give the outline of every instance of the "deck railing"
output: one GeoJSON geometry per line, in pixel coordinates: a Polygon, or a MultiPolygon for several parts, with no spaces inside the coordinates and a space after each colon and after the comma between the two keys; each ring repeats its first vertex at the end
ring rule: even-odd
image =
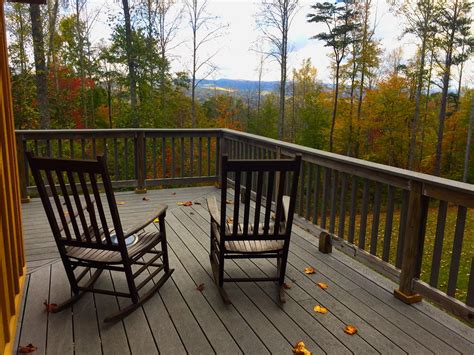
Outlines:
{"type": "MultiPolygon", "coordinates": [[[[191,130],[153,129],[127,129],[123,130],[91,130],[17,131],[17,139],[21,157],[26,149],[33,150],[37,155],[80,157],[93,157],[97,154],[108,155],[109,168],[116,186],[135,187],[138,192],[144,192],[146,187],[173,184],[212,183],[218,181],[220,156],[224,153],[235,159],[255,159],[285,157],[301,153],[303,160],[297,203],[298,223],[307,229],[324,230],[331,234],[334,246],[370,266],[399,284],[395,295],[407,303],[416,302],[421,294],[472,323],[474,315],[474,270],[473,231],[474,185],[467,184],[335,154],[259,136],[226,129],[195,129],[191,130]]],[[[25,161],[22,157],[20,165],[23,198],[33,190],[25,161]]]]}

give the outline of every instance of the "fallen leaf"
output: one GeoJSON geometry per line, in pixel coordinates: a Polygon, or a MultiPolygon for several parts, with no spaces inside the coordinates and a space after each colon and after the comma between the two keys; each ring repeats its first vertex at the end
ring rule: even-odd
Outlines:
{"type": "Polygon", "coordinates": [[[201,205],[201,203],[196,201],[193,203],[196,205],[201,205]]]}
{"type": "Polygon", "coordinates": [[[304,273],[307,274],[313,274],[315,273],[315,269],[312,267],[307,267],[304,269],[304,273]]]}
{"type": "Polygon", "coordinates": [[[172,195],[176,195],[176,192],[173,192],[172,195]]]}
{"type": "Polygon", "coordinates": [[[159,218],[155,218],[153,222],[154,223],[159,223],[159,218]]]}
{"type": "Polygon", "coordinates": [[[232,224],[233,222],[233,218],[229,217],[227,217],[226,222],[228,224],[232,224]]]}
{"type": "Polygon", "coordinates": [[[324,314],[328,313],[328,309],[319,305],[316,305],[313,309],[315,312],[324,314]]]}
{"type": "Polygon", "coordinates": [[[324,283],[320,282],[316,284],[322,289],[327,289],[328,287],[328,285],[324,283]]]}
{"type": "Polygon", "coordinates": [[[357,328],[351,325],[346,325],[345,329],[344,327],[344,332],[350,335],[352,335],[356,334],[358,330],[357,329],[357,328]]]}
{"type": "Polygon", "coordinates": [[[193,215],[194,215],[194,212],[191,212],[188,214],[193,215]]]}
{"type": "Polygon", "coordinates": [[[284,283],[283,284],[283,288],[286,289],[291,289],[292,286],[290,284],[284,283]]]}
{"type": "Polygon", "coordinates": [[[145,201],[150,201],[150,199],[146,197],[143,197],[142,200],[145,201]]]}
{"type": "Polygon", "coordinates": [[[196,288],[196,290],[200,291],[201,292],[203,291],[205,287],[204,284],[205,283],[203,283],[199,284],[196,288]]]}
{"type": "Polygon", "coordinates": [[[303,341],[301,341],[297,343],[292,350],[295,355],[310,355],[312,354],[308,349],[307,350],[303,341]]]}
{"type": "Polygon", "coordinates": [[[177,205],[182,206],[189,206],[193,205],[193,202],[191,201],[187,201],[183,202],[177,202],[177,205]]]}
{"type": "Polygon", "coordinates": [[[38,348],[32,344],[31,343],[25,346],[20,346],[18,350],[19,353],[30,353],[35,352],[38,348]]]}
{"type": "Polygon", "coordinates": [[[58,305],[54,303],[48,304],[46,300],[45,300],[43,304],[44,304],[45,308],[45,312],[48,313],[55,313],[57,311],[58,305]]]}
{"type": "Polygon", "coordinates": [[[226,200],[226,204],[234,204],[234,201],[232,200],[226,200]]]}
{"type": "Polygon", "coordinates": [[[127,204],[123,201],[117,201],[116,204],[119,205],[124,205],[127,204]]]}

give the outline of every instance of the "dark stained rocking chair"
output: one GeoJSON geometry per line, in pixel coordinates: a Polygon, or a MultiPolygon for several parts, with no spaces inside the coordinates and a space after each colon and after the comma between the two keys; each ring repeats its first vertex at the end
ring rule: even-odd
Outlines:
{"type": "Polygon", "coordinates": [[[219,288],[220,293],[225,303],[230,304],[231,302],[223,287],[224,282],[251,281],[278,281],[278,295],[281,303],[285,303],[283,287],[294,212],[298,181],[301,163],[301,156],[297,156],[293,159],[265,160],[229,160],[225,154],[222,159],[221,193],[220,210],[215,197],[208,198],[207,202],[211,218],[210,258],[215,281],[219,288]],[[246,258],[277,258],[277,273],[276,277],[254,278],[240,278],[224,277],[224,263],[226,259],[243,259],[246,258]],[[233,178],[234,192],[234,200],[227,201],[227,190],[229,174],[233,178]],[[289,196],[284,195],[286,183],[289,182],[289,196]],[[241,215],[240,200],[241,194],[243,201],[243,216],[241,215]],[[233,204],[233,211],[229,211],[229,218],[226,212],[230,204],[233,204]],[[255,208],[251,210],[251,199],[255,199],[255,208]],[[272,199],[276,214],[272,218],[272,199]],[[262,205],[265,210],[263,215],[262,205]]]}
{"type": "Polygon", "coordinates": [[[140,222],[123,231],[110,179],[104,159],[100,157],[95,160],[69,160],[33,157],[32,153],[26,152],[27,158],[67,275],[74,296],[57,306],[56,312],[70,306],[81,298],[85,292],[91,292],[130,298],[133,303],[103,320],[107,322],[114,322],[127,316],[155,294],[175,270],[169,268],[165,228],[166,205],[159,205],[140,222]],[[94,284],[103,270],[124,272],[128,287],[128,292],[120,292],[95,288],[94,284]],[[155,218],[159,218],[159,231],[143,231],[145,227],[153,222],[155,218]],[[126,240],[130,237],[135,238],[133,245],[126,246],[126,240]],[[152,282],[145,291],[138,293],[142,288],[152,282]],[[105,196],[100,195],[99,188],[103,188],[105,196]],[[157,245],[161,243],[161,250],[157,250],[157,245]],[[156,279],[161,272],[161,278],[156,279]]]}

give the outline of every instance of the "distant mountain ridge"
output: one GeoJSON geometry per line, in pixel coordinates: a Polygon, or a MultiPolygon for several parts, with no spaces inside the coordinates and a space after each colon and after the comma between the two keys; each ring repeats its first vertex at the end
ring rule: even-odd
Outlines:
{"type": "MultiPolygon", "coordinates": [[[[238,91],[242,91],[257,90],[258,86],[258,81],[247,80],[231,79],[220,79],[214,80],[204,79],[199,83],[199,87],[204,88],[211,89],[214,87],[229,89],[238,91]]],[[[278,89],[279,81],[261,81],[261,91],[272,91],[278,89]]]]}

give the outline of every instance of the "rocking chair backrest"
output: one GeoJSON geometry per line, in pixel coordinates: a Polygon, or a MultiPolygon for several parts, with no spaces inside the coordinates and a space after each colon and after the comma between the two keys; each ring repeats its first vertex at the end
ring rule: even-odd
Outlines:
{"type": "Polygon", "coordinates": [[[294,214],[298,181],[302,156],[298,155],[293,159],[259,160],[229,160],[227,154],[222,157],[222,177],[220,229],[221,241],[230,240],[285,240],[289,242],[294,214]],[[232,201],[227,201],[227,192],[228,178],[233,179],[234,191],[234,197],[232,201]],[[288,210],[284,212],[283,197],[289,181],[288,194],[290,198],[288,210]],[[241,216],[240,205],[241,191],[243,198],[243,216],[241,216]],[[250,200],[255,199],[255,208],[251,214],[250,200]],[[227,216],[227,207],[233,203],[233,211],[227,216]],[[272,221],[272,200],[275,208],[274,223],[272,221]],[[262,204],[266,211],[261,221],[262,204]]]}
{"type": "Polygon", "coordinates": [[[29,164],[50,224],[56,242],[60,250],[66,246],[77,246],[89,248],[111,250],[126,250],[123,232],[115,199],[104,158],[100,156],[95,160],[71,160],[33,157],[32,152],[26,152],[29,164]],[[106,201],[102,201],[99,191],[101,187],[105,193],[106,201]],[[115,233],[117,240],[112,240],[115,233]]]}

